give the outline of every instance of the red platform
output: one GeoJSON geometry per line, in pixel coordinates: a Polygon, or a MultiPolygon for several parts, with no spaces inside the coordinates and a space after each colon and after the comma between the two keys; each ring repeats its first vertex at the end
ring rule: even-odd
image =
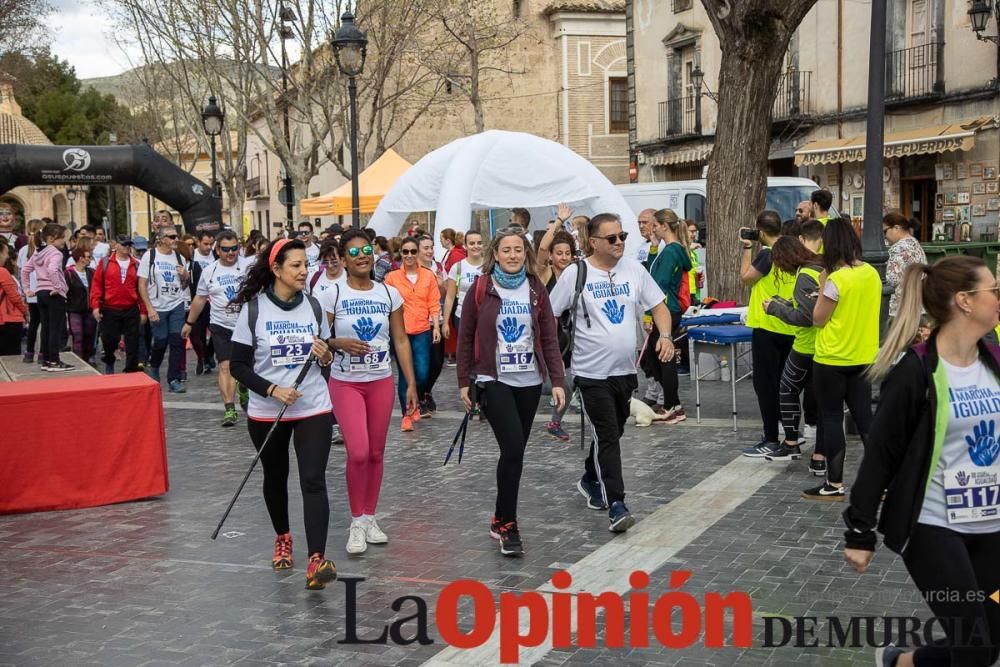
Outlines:
{"type": "Polygon", "coordinates": [[[91,507],[161,495],[169,489],[162,404],[160,386],[144,374],[75,377],[0,383],[0,414],[4,423],[0,434],[0,514],[91,507]]]}

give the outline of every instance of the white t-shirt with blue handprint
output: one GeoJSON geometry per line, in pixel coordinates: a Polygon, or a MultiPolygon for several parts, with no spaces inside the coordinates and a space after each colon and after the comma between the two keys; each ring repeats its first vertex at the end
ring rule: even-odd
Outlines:
{"type": "Polygon", "coordinates": [[[388,316],[403,306],[403,300],[396,288],[380,283],[374,283],[371,289],[364,291],[353,289],[344,280],[327,291],[321,301],[325,310],[334,314],[333,336],[337,338],[355,338],[367,342],[370,348],[369,354],[358,356],[351,355],[337,351],[331,370],[332,378],[347,382],[370,382],[392,376],[390,353],[391,334],[388,316]]]}
{"type": "Polygon", "coordinates": [[[178,271],[178,259],[174,253],[164,254],[157,249],[150,251],[155,253],[153,270],[156,275],[150,276],[150,258],[144,256],[139,262],[138,277],[147,279],[150,301],[154,309],[159,313],[168,312],[180,305],[185,303],[185,294],[190,294],[188,290],[182,287],[178,271]]]}
{"type": "MultiPolygon", "coordinates": [[[[588,259],[586,279],[575,317],[575,334],[571,365],[574,374],[585,378],[601,380],[609,377],[635,374],[638,344],[636,323],[645,311],[664,301],[664,296],[660,288],[642,265],[635,260],[622,257],[610,272],[597,269],[588,259]],[[584,305],[590,318],[589,328],[584,315],[584,305]]],[[[550,296],[553,311],[557,318],[572,307],[577,279],[577,267],[575,263],[564,270],[550,296]]]]}
{"type": "Polygon", "coordinates": [[[497,342],[496,359],[497,377],[477,376],[477,383],[496,380],[513,387],[526,387],[540,385],[542,381],[539,371],[534,346],[531,312],[531,295],[528,282],[526,279],[517,289],[506,289],[497,285],[496,290],[501,299],[501,305],[496,324],[497,330],[497,342]]]}
{"type": "Polygon", "coordinates": [[[249,268],[249,264],[240,256],[234,265],[227,267],[217,260],[210,265],[202,272],[196,291],[196,296],[207,297],[211,306],[210,313],[210,324],[219,326],[234,331],[239,312],[230,312],[228,305],[235,299],[249,268]]]}
{"type": "Polygon", "coordinates": [[[1000,387],[991,371],[979,360],[965,368],[954,366],[939,358],[948,378],[948,426],[939,460],[927,489],[919,517],[919,523],[943,527],[962,533],[977,534],[1000,531],[1000,394],[1000,387]]]}

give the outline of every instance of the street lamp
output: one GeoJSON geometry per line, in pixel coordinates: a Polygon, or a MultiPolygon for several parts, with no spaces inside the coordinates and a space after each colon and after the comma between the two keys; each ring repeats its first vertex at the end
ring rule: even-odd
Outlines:
{"type": "Polygon", "coordinates": [[[349,102],[349,110],[351,129],[352,226],[360,228],[357,134],[358,136],[356,78],[363,70],[366,56],[367,40],[366,34],[355,26],[354,17],[350,11],[346,11],[341,18],[341,24],[331,38],[331,45],[340,72],[348,78],[349,102]]]}
{"type": "Polygon", "coordinates": [[[214,196],[221,198],[221,188],[217,178],[217,165],[216,138],[221,134],[224,124],[225,114],[217,104],[217,100],[214,96],[210,96],[208,102],[202,113],[202,120],[205,133],[210,137],[211,147],[211,168],[212,172],[211,185],[214,196]]]}
{"type": "Polygon", "coordinates": [[[77,192],[75,188],[69,187],[66,191],[66,196],[69,203],[70,223],[71,227],[74,223],[75,214],[74,207],[74,203],[77,196],[77,192]]]}
{"type": "MultiPolygon", "coordinates": [[[[975,0],[968,12],[971,20],[972,26],[977,38],[981,41],[988,41],[996,44],[1000,44],[1000,36],[982,35],[986,28],[991,14],[991,8],[988,0],[975,0]]],[[[994,4],[992,11],[996,19],[999,27],[1000,25],[1000,0],[997,0],[994,4]]]]}
{"type": "MultiPolygon", "coordinates": [[[[109,229],[105,230],[109,239],[115,236],[117,232],[116,219],[116,200],[115,185],[108,183],[107,190],[108,201],[107,210],[110,221],[109,229]]],[[[112,132],[108,136],[108,143],[113,146],[117,144],[117,134],[112,132]]]]}
{"type": "MultiPolygon", "coordinates": [[[[291,142],[288,95],[288,69],[286,41],[294,36],[294,32],[289,24],[295,21],[297,17],[294,10],[282,1],[280,5],[279,17],[280,21],[279,36],[281,40],[282,76],[283,127],[284,137],[289,157],[291,154],[291,142]]],[[[289,238],[294,237],[294,190],[289,168],[286,163],[284,185],[286,213],[286,222],[289,238]]]]}

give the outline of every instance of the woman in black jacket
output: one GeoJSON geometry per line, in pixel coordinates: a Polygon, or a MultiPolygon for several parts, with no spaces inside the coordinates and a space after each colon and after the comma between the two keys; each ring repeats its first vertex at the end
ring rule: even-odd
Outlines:
{"type": "Polygon", "coordinates": [[[89,304],[89,289],[93,282],[94,269],[90,267],[92,259],[92,251],[89,243],[79,243],[70,254],[75,263],[65,270],[68,291],[66,305],[68,323],[71,336],[73,353],[86,363],[93,365],[97,324],[89,304]]]}
{"type": "Polygon", "coordinates": [[[993,665],[1000,656],[1000,606],[987,598],[1000,587],[1000,451],[1000,348],[980,340],[999,323],[1000,288],[980,258],[954,255],[929,266],[915,263],[906,270],[899,313],[870,372],[872,380],[885,379],[863,460],[844,517],[847,526],[845,560],[863,574],[874,555],[876,527],[891,550],[900,553],[913,580],[945,630],[947,639],[906,654],[892,645],[876,652],[878,665],[993,665]],[[922,306],[939,326],[926,343],[915,345],[896,361],[916,336],[922,306]],[[876,523],[876,514],[884,491],[882,510],[876,523]]]}

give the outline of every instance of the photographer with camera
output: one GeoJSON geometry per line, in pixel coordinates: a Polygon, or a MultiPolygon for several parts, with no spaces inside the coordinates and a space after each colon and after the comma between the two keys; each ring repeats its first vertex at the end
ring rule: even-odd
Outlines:
{"type": "Polygon", "coordinates": [[[758,215],[754,229],[740,228],[739,237],[742,247],[740,276],[744,285],[751,288],[751,292],[746,324],[752,329],[752,360],[753,384],[760,408],[764,431],[762,440],[756,445],[743,450],[743,456],[761,458],[779,451],[780,387],[781,376],[794,341],[797,328],[764,311],[764,301],[779,297],[787,301],[792,301],[796,276],[773,266],[771,248],[781,234],[782,222],[778,212],[766,209],[758,215]],[[760,243],[761,249],[753,256],[754,241],[760,243]]]}

